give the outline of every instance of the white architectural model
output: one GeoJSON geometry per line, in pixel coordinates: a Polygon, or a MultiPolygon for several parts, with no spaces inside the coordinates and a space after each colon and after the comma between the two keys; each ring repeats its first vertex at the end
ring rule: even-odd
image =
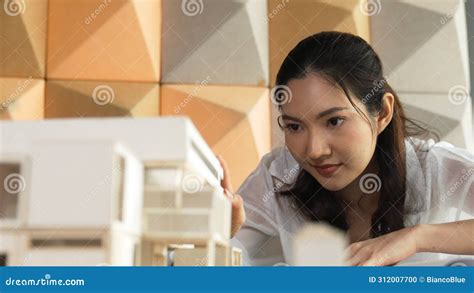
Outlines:
{"type": "MultiPolygon", "coordinates": [[[[179,249],[179,248],[174,251],[174,266],[186,266],[193,265],[198,266],[209,265],[210,259],[206,256],[207,252],[204,248],[186,249],[187,248],[179,249]]],[[[227,246],[221,246],[217,248],[216,254],[216,260],[215,265],[220,266],[242,266],[242,260],[241,253],[240,249],[235,248],[227,246]]]]}
{"type": "Polygon", "coordinates": [[[220,186],[222,170],[217,159],[189,120],[185,118],[171,117],[148,119],[103,119],[53,120],[37,122],[0,122],[0,179],[5,188],[0,188],[0,259],[6,265],[168,265],[168,248],[177,247],[175,255],[190,253],[204,256],[205,260],[197,262],[191,258],[181,258],[176,265],[240,265],[240,251],[229,246],[231,210],[230,201],[226,199],[220,186]]]}

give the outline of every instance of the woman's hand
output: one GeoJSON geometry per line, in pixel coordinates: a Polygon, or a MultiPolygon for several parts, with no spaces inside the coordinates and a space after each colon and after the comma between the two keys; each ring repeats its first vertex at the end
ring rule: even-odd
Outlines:
{"type": "Polygon", "coordinates": [[[417,244],[415,232],[417,228],[415,226],[401,229],[397,231],[375,238],[351,244],[347,249],[348,258],[347,262],[351,265],[358,266],[383,266],[396,264],[400,261],[405,259],[417,252],[417,244]]]}
{"type": "Polygon", "coordinates": [[[232,214],[231,235],[231,239],[238,232],[245,221],[246,217],[242,198],[239,194],[234,194],[230,178],[229,170],[225,161],[221,156],[216,156],[219,160],[224,171],[224,177],[221,182],[221,186],[223,187],[225,195],[228,197],[232,204],[232,214]]]}

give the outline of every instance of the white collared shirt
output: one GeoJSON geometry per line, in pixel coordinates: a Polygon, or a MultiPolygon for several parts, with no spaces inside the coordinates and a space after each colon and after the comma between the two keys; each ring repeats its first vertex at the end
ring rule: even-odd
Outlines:
{"type": "MultiPolygon", "coordinates": [[[[280,263],[291,263],[291,242],[294,233],[306,223],[305,219],[296,210],[289,198],[278,196],[276,200],[275,193],[280,190],[286,189],[294,183],[301,168],[286,147],[280,147],[267,154],[263,157],[255,171],[251,173],[241,186],[237,192],[243,197],[247,218],[242,228],[231,241],[232,245],[242,248],[245,265],[274,265],[280,263]]],[[[446,142],[425,141],[414,138],[409,138],[405,140],[406,152],[406,163],[407,169],[405,206],[407,210],[416,210],[416,212],[406,215],[404,221],[406,227],[422,223],[442,223],[474,218],[474,154],[464,149],[457,148],[446,142]]],[[[443,258],[442,254],[419,253],[409,259],[413,261],[443,258]]]]}

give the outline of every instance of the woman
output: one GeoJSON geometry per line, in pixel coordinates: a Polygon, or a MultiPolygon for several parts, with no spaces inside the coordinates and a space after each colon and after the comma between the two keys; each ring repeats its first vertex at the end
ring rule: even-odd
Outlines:
{"type": "Polygon", "coordinates": [[[351,244],[348,248],[348,263],[352,265],[393,265],[419,252],[433,252],[465,255],[474,253],[474,155],[466,150],[456,148],[445,142],[436,143],[433,139],[423,140],[414,137],[429,134],[427,130],[405,117],[400,101],[385,79],[379,57],[363,39],[350,34],[335,32],[322,32],[303,40],[292,50],[284,61],[277,76],[277,88],[275,100],[279,102],[281,115],[277,120],[285,135],[285,147],[279,148],[264,156],[257,168],[245,181],[237,193],[233,194],[226,163],[220,158],[225,174],[222,185],[233,202],[232,243],[243,248],[246,264],[267,265],[289,261],[292,236],[308,221],[324,221],[346,232],[351,244]]]}

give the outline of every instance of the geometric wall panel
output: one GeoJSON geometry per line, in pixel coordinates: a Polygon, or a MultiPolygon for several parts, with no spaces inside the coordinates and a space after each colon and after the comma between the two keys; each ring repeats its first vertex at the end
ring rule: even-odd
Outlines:
{"type": "Polygon", "coordinates": [[[46,86],[46,95],[45,118],[87,117],[134,116],[140,117],[158,116],[159,112],[159,85],[155,83],[125,83],[111,82],[89,81],[54,81],[48,80],[46,86]]]}
{"type": "Polygon", "coordinates": [[[29,0],[18,1],[4,0],[0,0],[0,76],[41,78],[45,77],[46,43],[47,9],[47,1],[29,0]]]}
{"type": "Polygon", "coordinates": [[[441,140],[449,142],[456,146],[468,149],[474,151],[472,119],[471,97],[467,94],[459,100],[455,100],[453,93],[450,98],[446,95],[424,94],[415,93],[417,94],[400,94],[400,98],[408,117],[413,118],[424,123],[439,134],[441,140]]]}
{"type": "Polygon", "coordinates": [[[223,156],[229,166],[232,175],[231,179],[234,187],[238,187],[243,181],[255,168],[263,155],[270,151],[270,105],[269,92],[268,88],[248,87],[181,85],[162,85],[161,90],[161,115],[185,115],[190,117],[206,141],[212,148],[215,153],[223,156]]]}
{"type": "Polygon", "coordinates": [[[313,34],[323,31],[333,30],[346,32],[358,35],[367,41],[369,41],[370,34],[369,19],[368,13],[361,9],[362,1],[356,0],[336,0],[332,1],[328,0],[317,1],[313,0],[268,0],[268,7],[270,30],[270,83],[274,86],[277,73],[284,59],[293,48],[303,39],[313,34]]]}
{"type": "Polygon", "coordinates": [[[426,123],[440,134],[440,138],[457,146],[473,150],[472,115],[470,91],[470,77],[466,19],[464,1],[460,0],[442,0],[438,1],[385,1],[380,12],[372,17],[371,24],[373,45],[382,60],[386,77],[391,85],[399,94],[409,116],[426,123]]]}
{"type": "Polygon", "coordinates": [[[390,83],[396,90],[406,92],[441,93],[448,93],[453,86],[463,86],[469,89],[469,64],[466,31],[466,22],[464,0],[441,0],[439,1],[383,1],[380,13],[373,16],[371,20],[372,36],[374,47],[383,61],[386,75],[390,83]]]}
{"type": "Polygon", "coordinates": [[[83,0],[66,1],[62,0],[50,0],[48,10],[49,19],[48,26],[48,68],[47,77],[53,79],[65,79],[131,81],[156,82],[160,80],[160,54],[161,10],[161,1],[150,1],[136,0],[132,1],[122,0],[109,1],[83,0]]]}
{"type": "Polygon", "coordinates": [[[162,82],[192,84],[208,79],[210,84],[244,85],[267,86],[269,78],[268,69],[268,21],[266,1],[256,0],[234,0],[226,1],[218,0],[184,1],[164,0],[163,5],[163,75],[162,82]]]}
{"type": "Polygon", "coordinates": [[[36,120],[44,118],[44,101],[45,83],[43,79],[0,78],[0,119],[5,120],[36,120]]]}

